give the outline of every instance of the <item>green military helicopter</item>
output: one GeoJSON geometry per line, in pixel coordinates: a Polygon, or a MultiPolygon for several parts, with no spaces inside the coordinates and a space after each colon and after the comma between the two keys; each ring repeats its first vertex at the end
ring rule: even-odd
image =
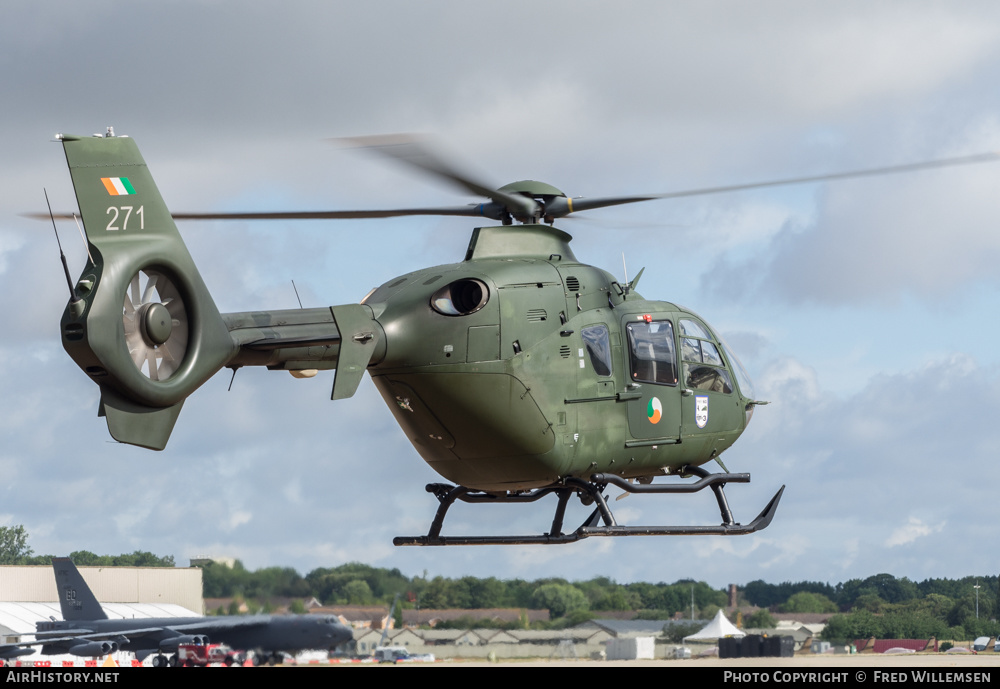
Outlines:
{"type": "Polygon", "coordinates": [[[736,523],[723,493],[724,484],[750,482],[747,473],[710,473],[701,466],[716,459],[741,436],[758,404],[749,376],[725,341],[699,315],[674,303],[644,299],[635,289],[641,274],[621,282],[606,271],[581,263],[572,252],[570,235],[552,226],[556,219],[584,210],[662,198],[994,160],[992,154],[854,172],[650,196],[572,199],[548,184],[523,180],[494,190],[455,169],[412,138],[383,138],[352,141],[489,198],[488,202],[468,206],[387,210],[170,215],[133,140],[109,133],[90,137],[56,135],[63,144],[89,246],[89,261],[75,284],[65,269],[72,296],[60,323],[64,349],[102,391],[99,410],[115,440],[157,450],[164,449],[185,399],[223,367],[263,366],[308,378],[323,369],[336,369],[331,399],[352,397],[366,369],[410,442],[429,465],[450,482],[427,485],[440,504],[427,535],[394,538],[395,545],[562,544],[593,536],[749,534],[769,526],[785,487],[781,488],[752,522],[736,523]],[[402,215],[453,215],[490,218],[503,224],[474,229],[463,262],[415,271],[384,283],[355,304],[318,308],[220,314],[176,228],[174,219],[372,218],[402,215]],[[617,524],[603,492],[610,484],[632,493],[689,493],[712,488],[721,513],[721,524],[698,526],[626,526],[617,524]],[[446,511],[457,500],[472,504],[533,502],[552,493],[558,500],[549,531],[540,535],[442,536],[446,511]],[[578,529],[565,533],[563,523],[568,500],[575,496],[594,510],[578,529]],[[695,481],[655,480],[660,477],[694,477],[695,481]]]}

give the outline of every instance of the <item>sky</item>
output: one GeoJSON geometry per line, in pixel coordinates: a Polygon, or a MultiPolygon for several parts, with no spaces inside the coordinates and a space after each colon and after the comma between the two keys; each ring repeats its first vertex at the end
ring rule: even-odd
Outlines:
{"type": "MultiPolygon", "coordinates": [[[[357,560],[412,575],[672,581],[691,577],[718,587],[755,580],[832,582],[884,572],[916,579],[997,573],[993,551],[1000,403],[1000,272],[1000,163],[614,207],[561,221],[579,258],[622,277],[622,253],[646,298],[677,302],[702,315],[740,354],[763,400],[746,433],[722,458],[731,471],[752,473],[752,483],[727,490],[737,520],[750,521],[781,485],[788,485],[775,520],[766,531],[743,537],[593,539],[568,546],[395,548],[392,537],[425,533],[437,504],[423,486],[440,479],[415,453],[367,377],[352,399],[330,402],[331,372],[306,381],[263,369],[220,372],[186,402],[168,447],[159,453],[114,443],[97,413],[99,391],[61,349],[58,326],[67,291],[51,226],[20,215],[44,210],[44,188],[58,211],[76,207],[56,132],[86,135],[109,127],[135,138],[168,205],[175,211],[360,209],[464,204],[481,200],[382,159],[330,144],[330,138],[402,132],[428,133],[456,161],[497,186],[519,179],[543,179],[573,196],[645,194],[914,162],[1000,149],[1000,8],[990,2],[506,2],[241,2],[197,0],[144,3],[11,0],[0,11],[0,121],[7,132],[0,164],[0,391],[0,525],[25,524],[37,553],[154,551],[183,563],[198,556],[239,557],[247,567],[292,566],[301,572],[357,560]]],[[[221,312],[296,308],[293,280],[306,307],[356,303],[372,288],[408,271],[462,260],[473,223],[461,218],[405,218],[367,221],[187,223],[180,229],[221,312]]],[[[453,509],[445,528],[464,533],[537,533],[549,527],[552,503],[453,509]]],[[[620,522],[713,523],[719,515],[710,495],[628,499],[614,505],[620,522]]],[[[63,222],[60,234],[74,278],[87,258],[75,225],[63,222]]]]}

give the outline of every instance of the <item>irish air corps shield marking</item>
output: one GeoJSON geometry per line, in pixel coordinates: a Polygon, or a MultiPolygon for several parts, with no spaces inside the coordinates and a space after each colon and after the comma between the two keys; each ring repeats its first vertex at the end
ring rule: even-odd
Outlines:
{"type": "Polygon", "coordinates": [[[696,396],[695,401],[695,420],[698,428],[703,428],[707,425],[709,416],[709,398],[706,396],[696,396]]]}
{"type": "Polygon", "coordinates": [[[657,397],[652,397],[649,401],[647,407],[647,414],[649,421],[653,424],[657,424],[662,416],[662,405],[660,401],[657,397]]]}

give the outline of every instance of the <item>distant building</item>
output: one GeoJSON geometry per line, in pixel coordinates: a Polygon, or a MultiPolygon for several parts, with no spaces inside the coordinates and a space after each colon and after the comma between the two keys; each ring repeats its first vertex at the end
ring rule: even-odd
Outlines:
{"type": "Polygon", "coordinates": [[[526,615],[529,622],[542,621],[549,621],[550,615],[549,610],[530,610],[518,608],[471,609],[419,610],[406,609],[402,610],[403,627],[435,626],[442,621],[451,621],[463,618],[468,618],[475,621],[484,620],[491,620],[497,622],[517,622],[522,619],[522,615],[526,615]]]}
{"type": "MultiPolygon", "coordinates": [[[[79,570],[101,604],[123,603],[174,604],[199,613],[204,610],[202,594],[202,570],[198,568],[81,566],[79,570]]],[[[0,602],[26,603],[31,602],[57,603],[59,599],[51,564],[30,566],[0,566],[0,602]]],[[[56,604],[56,614],[62,617],[56,604]]]]}
{"type": "Polygon", "coordinates": [[[190,567],[202,567],[211,564],[216,564],[223,565],[231,569],[235,567],[236,562],[236,558],[216,557],[199,557],[190,559],[190,567]]]}

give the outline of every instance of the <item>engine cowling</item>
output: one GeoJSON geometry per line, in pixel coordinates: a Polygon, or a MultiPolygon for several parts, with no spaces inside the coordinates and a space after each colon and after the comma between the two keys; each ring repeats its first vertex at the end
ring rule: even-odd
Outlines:
{"type": "Polygon", "coordinates": [[[81,657],[94,657],[106,655],[119,651],[118,643],[111,641],[91,641],[70,646],[67,651],[69,654],[81,657]]]}
{"type": "Polygon", "coordinates": [[[172,637],[159,641],[159,650],[163,652],[176,652],[179,645],[207,645],[209,642],[209,637],[206,635],[183,635],[172,637]]]}

